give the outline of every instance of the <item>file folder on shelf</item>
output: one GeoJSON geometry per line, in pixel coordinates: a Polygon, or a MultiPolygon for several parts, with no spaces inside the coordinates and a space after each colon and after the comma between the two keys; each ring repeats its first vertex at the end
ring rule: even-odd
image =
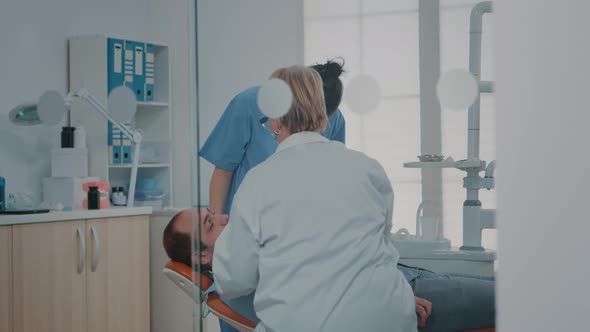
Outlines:
{"type": "Polygon", "coordinates": [[[107,83],[108,87],[107,88],[108,94],[115,88],[124,84],[125,75],[124,70],[124,51],[125,43],[123,40],[119,39],[108,38],[107,43],[107,47],[108,51],[107,58],[108,71],[107,78],[108,82],[107,83]]]}
{"type": "Polygon", "coordinates": [[[134,76],[135,60],[135,56],[134,43],[130,41],[125,41],[124,64],[124,85],[128,87],[133,91],[135,91],[134,86],[134,76]]]}
{"type": "Polygon", "coordinates": [[[154,44],[146,44],[145,59],[145,101],[154,101],[154,80],[155,76],[154,71],[154,56],[155,58],[154,49],[154,44]]]}
{"type": "Polygon", "coordinates": [[[112,154],[111,152],[112,158],[112,164],[121,164],[122,162],[122,141],[121,139],[122,135],[120,129],[116,128],[115,126],[111,127],[111,134],[112,154]]]}
{"type": "Polygon", "coordinates": [[[145,53],[144,51],[145,47],[145,43],[133,42],[129,42],[133,45],[134,55],[134,59],[133,82],[133,89],[136,95],[137,101],[145,101],[145,70],[144,66],[145,62],[145,53]]]}
{"type": "MultiPolygon", "coordinates": [[[[128,164],[132,163],[132,151],[131,140],[127,137],[123,135],[121,135],[121,152],[122,150],[121,159],[123,164],[128,164]]],[[[131,124],[125,124],[125,127],[131,129],[131,124]]]]}

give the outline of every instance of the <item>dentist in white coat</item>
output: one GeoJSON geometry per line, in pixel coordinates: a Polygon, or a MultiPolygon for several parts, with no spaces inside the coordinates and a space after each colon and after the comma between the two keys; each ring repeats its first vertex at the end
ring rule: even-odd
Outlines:
{"type": "Polygon", "coordinates": [[[235,196],[228,225],[216,241],[212,264],[218,292],[226,298],[235,298],[255,291],[254,308],[260,321],[255,331],[299,332],[330,331],[410,332],[417,331],[414,294],[397,266],[399,255],[389,238],[392,224],[393,193],[389,180],[379,163],[359,152],[347,149],[344,144],[328,140],[319,134],[329,121],[325,110],[321,77],[312,69],[296,66],[276,70],[272,76],[288,83],[293,93],[293,102],[288,113],[280,119],[271,119],[268,125],[280,144],[275,153],[247,174],[235,196]]]}

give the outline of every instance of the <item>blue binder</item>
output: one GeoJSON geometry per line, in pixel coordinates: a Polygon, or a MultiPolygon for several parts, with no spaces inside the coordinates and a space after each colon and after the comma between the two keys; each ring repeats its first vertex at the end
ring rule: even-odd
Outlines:
{"type": "Polygon", "coordinates": [[[132,152],[131,145],[123,145],[122,148],[122,163],[125,164],[131,164],[132,162],[132,152]]]}
{"type": "Polygon", "coordinates": [[[108,72],[107,78],[108,90],[108,94],[115,88],[119,86],[123,85],[125,76],[124,71],[124,52],[125,42],[120,39],[107,38],[107,48],[108,52],[107,56],[108,72]]]}
{"type": "Polygon", "coordinates": [[[122,162],[122,148],[121,131],[116,127],[111,127],[111,142],[112,146],[111,153],[112,164],[121,164],[122,162]]]}
{"type": "MultiPolygon", "coordinates": [[[[122,149],[121,162],[124,164],[128,164],[132,163],[132,151],[131,140],[126,136],[121,133],[121,151],[122,149]]],[[[131,128],[131,124],[127,123],[124,127],[131,128]]]]}
{"type": "Polygon", "coordinates": [[[107,144],[108,146],[112,146],[113,144],[113,126],[111,122],[109,121],[107,121],[107,126],[108,130],[107,137],[107,144]]]}
{"type": "Polygon", "coordinates": [[[134,76],[135,60],[134,51],[135,53],[134,47],[135,43],[131,41],[125,41],[124,64],[124,85],[128,87],[134,92],[134,76]]]}
{"type": "Polygon", "coordinates": [[[154,44],[146,44],[145,57],[145,101],[154,101],[154,55],[155,57],[154,50],[154,44]]]}
{"type": "Polygon", "coordinates": [[[121,159],[122,153],[122,149],[121,145],[113,145],[115,146],[112,146],[113,159],[112,157],[113,162],[111,163],[116,164],[121,164],[122,158],[121,159]]]}
{"type": "MultiPolygon", "coordinates": [[[[125,74],[124,58],[125,48],[125,44],[124,40],[112,38],[107,38],[107,93],[110,93],[115,88],[124,84],[125,74]]],[[[113,130],[112,125],[109,121],[108,123],[107,142],[108,146],[112,146],[113,130]]],[[[112,164],[113,159],[111,153],[110,159],[112,164]]]]}
{"type": "Polygon", "coordinates": [[[137,101],[145,101],[145,43],[135,42],[131,42],[133,45],[134,55],[133,88],[136,95],[137,101]]]}

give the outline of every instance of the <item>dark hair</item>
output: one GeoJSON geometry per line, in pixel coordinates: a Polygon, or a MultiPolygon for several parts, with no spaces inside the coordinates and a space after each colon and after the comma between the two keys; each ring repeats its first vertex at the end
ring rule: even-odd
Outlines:
{"type": "MultiPolygon", "coordinates": [[[[172,218],[166,227],[163,234],[163,245],[168,256],[171,260],[179,262],[189,266],[193,266],[192,257],[192,249],[193,239],[191,239],[191,235],[179,232],[175,228],[175,222],[179,219],[181,214],[186,211],[181,211],[172,218]]],[[[211,270],[211,266],[208,264],[203,264],[202,266],[204,270],[211,270]]],[[[199,243],[199,251],[207,249],[203,243],[199,243]]],[[[198,264],[195,264],[194,269],[198,269],[198,264]]]]}
{"type": "Polygon", "coordinates": [[[339,78],[344,71],[343,67],[344,65],[344,58],[336,58],[336,59],[329,60],[324,64],[317,64],[310,67],[314,69],[319,73],[322,79],[327,114],[330,116],[336,111],[341,101],[342,97],[343,86],[341,81],[339,78]],[[339,63],[335,60],[340,59],[339,63]]]}

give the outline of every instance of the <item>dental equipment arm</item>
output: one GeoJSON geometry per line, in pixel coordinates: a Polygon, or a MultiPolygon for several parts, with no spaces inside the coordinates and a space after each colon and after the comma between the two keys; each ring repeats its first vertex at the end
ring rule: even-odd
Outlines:
{"type": "MultiPolygon", "coordinates": [[[[495,162],[491,162],[485,170],[485,178],[480,177],[479,173],[484,168],[466,168],[467,175],[464,179],[464,187],[468,193],[463,208],[463,243],[462,250],[472,250],[483,251],[484,249],[481,244],[481,238],[482,228],[495,228],[495,210],[486,210],[481,208],[482,204],[479,198],[479,190],[485,188],[489,190],[495,187],[495,182],[493,175],[495,168],[495,162]]],[[[487,13],[493,13],[492,1],[485,1],[477,4],[471,11],[470,22],[469,65],[469,69],[478,82],[479,92],[475,101],[469,108],[468,115],[468,160],[479,160],[480,134],[480,94],[494,92],[493,82],[481,81],[481,54],[483,15],[487,13]]]]}
{"type": "Polygon", "coordinates": [[[83,88],[70,92],[65,99],[66,105],[69,109],[74,97],[84,100],[88,103],[111,123],[115,126],[128,138],[133,142],[135,146],[132,163],[131,176],[129,187],[127,207],[133,207],[134,203],[135,190],[137,178],[137,174],[139,159],[139,154],[143,137],[143,135],[141,131],[137,129],[133,131],[126,126],[113,119],[111,115],[107,110],[95,97],[91,95],[87,89],[83,88]]]}

